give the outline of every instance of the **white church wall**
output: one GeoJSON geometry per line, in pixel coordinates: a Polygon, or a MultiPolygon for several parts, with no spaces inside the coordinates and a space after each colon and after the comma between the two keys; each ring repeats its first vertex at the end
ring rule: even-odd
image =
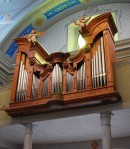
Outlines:
{"type": "MultiPolygon", "coordinates": [[[[91,148],[92,141],[85,141],[83,142],[78,142],[68,143],[52,144],[43,144],[45,145],[39,144],[33,144],[33,149],[92,149],[92,146],[91,148]]],[[[130,142],[129,144],[130,137],[123,137],[121,138],[113,138],[112,141],[112,149],[129,149],[130,147],[130,142]]],[[[102,149],[102,145],[101,140],[97,140],[99,144],[98,148],[96,149],[102,149]]]]}
{"type": "Polygon", "coordinates": [[[130,27],[129,29],[130,23],[130,19],[128,19],[130,15],[130,9],[129,11],[130,5],[130,3],[109,3],[111,4],[106,4],[93,7],[86,7],[86,9],[75,13],[69,16],[64,18],[56,23],[50,27],[45,31],[45,36],[40,37],[38,40],[49,53],[56,52],[56,51],[65,52],[68,50],[67,47],[68,29],[68,25],[72,23],[73,23],[74,20],[78,20],[81,15],[82,17],[82,15],[86,17],[107,12],[115,12],[116,16],[116,23],[118,30],[118,35],[119,41],[122,40],[130,38],[130,27]]]}

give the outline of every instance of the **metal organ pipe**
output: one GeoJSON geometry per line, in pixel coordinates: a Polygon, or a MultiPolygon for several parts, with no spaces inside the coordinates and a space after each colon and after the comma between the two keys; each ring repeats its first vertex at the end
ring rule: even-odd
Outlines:
{"type": "Polygon", "coordinates": [[[24,93],[24,90],[23,85],[25,80],[24,79],[24,63],[22,66],[22,70],[21,83],[21,95],[22,93],[21,100],[23,101],[25,99],[24,95],[23,91],[24,93]]]}
{"type": "Polygon", "coordinates": [[[80,69],[80,80],[79,85],[79,89],[82,90],[83,78],[82,79],[83,69],[82,71],[83,64],[80,69]]]}
{"type": "Polygon", "coordinates": [[[60,82],[59,71],[59,67],[56,63],[56,89],[59,94],[60,92],[60,82]]]}
{"type": "Polygon", "coordinates": [[[103,36],[102,38],[101,36],[100,41],[101,44],[97,46],[96,52],[95,53],[92,57],[92,66],[91,64],[92,70],[92,87],[94,88],[101,87],[106,85],[106,77],[105,62],[104,48],[103,43],[103,36]]]}
{"type": "Polygon", "coordinates": [[[52,74],[52,93],[61,93],[62,91],[62,70],[59,65],[60,64],[56,64],[53,69],[52,74]]]}
{"type": "Polygon", "coordinates": [[[66,85],[67,83],[66,87],[66,91],[69,92],[73,90],[73,75],[72,75],[68,72],[66,74],[67,78],[66,82],[67,80],[66,85]]]}
{"type": "Polygon", "coordinates": [[[103,77],[102,73],[101,60],[101,49],[99,44],[98,46],[98,53],[99,65],[99,78],[100,86],[102,86],[102,75],[103,77]]]}
{"type": "Polygon", "coordinates": [[[96,63],[95,54],[93,58],[94,70],[94,86],[95,88],[97,84],[96,83],[96,63]]]}
{"type": "Polygon", "coordinates": [[[57,64],[58,70],[59,74],[58,72],[59,76],[59,92],[62,92],[62,71],[59,65],[59,68],[57,64]]]}
{"type": "Polygon", "coordinates": [[[85,67],[86,69],[85,64],[85,63],[84,61],[83,68],[83,89],[85,89],[86,85],[85,87],[86,81],[86,76],[85,78],[86,74],[85,67]]]}
{"type": "Polygon", "coordinates": [[[94,87],[94,59],[92,57],[92,87],[94,87]]]}
{"type": "Polygon", "coordinates": [[[20,66],[18,80],[17,88],[16,97],[16,101],[20,101],[20,87],[21,77],[22,69],[21,71],[22,67],[22,62],[21,60],[20,66]]]}
{"type": "MultiPolygon", "coordinates": [[[[54,80],[55,80],[54,68],[53,67],[52,76],[52,93],[54,93],[55,88],[55,84],[54,80]]],[[[55,67],[55,66],[54,65],[54,67],[55,67]]]]}
{"type": "Polygon", "coordinates": [[[95,57],[96,61],[96,79],[97,87],[99,87],[99,68],[98,57],[97,50],[96,52],[96,59],[95,57]]]}
{"type": "Polygon", "coordinates": [[[86,71],[85,68],[85,62],[83,62],[80,67],[77,71],[77,89],[80,90],[84,90],[86,88],[86,84],[85,81],[86,83],[85,78],[86,71]]]}
{"type": "Polygon", "coordinates": [[[28,77],[25,65],[26,63],[26,59],[25,54],[22,54],[22,56],[20,66],[18,80],[17,86],[16,97],[16,101],[24,101],[25,99],[26,92],[28,80],[28,77]]]}
{"type": "Polygon", "coordinates": [[[48,96],[49,93],[48,90],[49,77],[48,77],[43,81],[43,85],[41,86],[43,86],[42,91],[42,95],[43,97],[48,96]]]}
{"type": "Polygon", "coordinates": [[[102,64],[103,76],[103,82],[105,86],[106,84],[106,74],[105,65],[105,61],[104,48],[103,37],[101,37],[101,51],[102,55],[101,53],[102,60],[102,64]]]}
{"type": "Polygon", "coordinates": [[[38,90],[39,80],[36,75],[33,74],[33,78],[32,89],[32,99],[37,98],[38,98],[38,90]]]}

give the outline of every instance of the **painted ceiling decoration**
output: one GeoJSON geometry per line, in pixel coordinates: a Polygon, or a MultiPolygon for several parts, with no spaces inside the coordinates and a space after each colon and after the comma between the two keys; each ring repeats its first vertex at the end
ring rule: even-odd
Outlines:
{"type": "MultiPolygon", "coordinates": [[[[17,42],[13,42],[10,46],[6,52],[7,56],[8,54],[10,58],[12,58],[18,47],[19,46],[15,43],[17,42]]],[[[30,33],[32,29],[34,29],[32,25],[30,25],[26,27],[18,37],[20,37],[26,35],[30,33]]]]}
{"type": "MultiPolygon", "coordinates": [[[[45,17],[47,21],[48,20],[52,18],[62,12],[68,9],[78,5],[84,2],[89,2],[89,0],[68,0],[66,1],[65,1],[50,9],[46,12],[39,18],[36,19],[34,23],[33,21],[32,24],[31,24],[24,29],[19,35],[18,37],[26,35],[30,33],[32,29],[36,29],[40,26],[42,26],[45,19],[44,19],[45,17]]],[[[16,43],[14,41],[9,47],[5,53],[6,54],[11,58],[12,58],[15,53],[16,52],[18,47],[16,43]]],[[[3,16],[0,16],[0,23],[3,19],[3,16]]],[[[9,18],[8,21],[9,23],[9,18]]]]}
{"type": "MultiPolygon", "coordinates": [[[[38,30],[44,26],[45,22],[49,21],[50,20],[54,17],[63,12],[71,8],[79,5],[84,3],[88,3],[100,2],[104,0],[63,0],[55,2],[55,4],[53,0],[51,0],[47,2],[50,3],[49,7],[43,7],[46,9],[41,10],[41,14],[38,14],[30,23],[30,25],[26,25],[26,26],[21,33],[16,36],[15,38],[25,35],[29,34],[30,33],[32,29],[34,29],[38,30]]],[[[7,29],[5,30],[6,27],[8,27],[16,21],[16,16],[22,14],[24,9],[22,8],[26,8],[29,9],[29,5],[30,7],[32,3],[35,3],[39,1],[33,0],[27,0],[29,1],[24,0],[20,1],[18,6],[18,1],[16,0],[2,0],[1,2],[0,0],[0,4],[2,7],[0,11],[1,12],[3,12],[0,15],[0,30],[2,35],[0,40],[1,42],[3,37],[4,39],[5,32],[3,31],[7,31],[7,29]]],[[[6,48],[4,54],[9,56],[12,59],[17,50],[17,45],[16,43],[12,41],[12,42],[8,48],[6,48]]],[[[45,0],[41,0],[41,4],[45,3],[45,0]]]]}
{"type": "Polygon", "coordinates": [[[14,0],[3,0],[4,3],[9,3],[14,0]]]}
{"type": "Polygon", "coordinates": [[[46,16],[47,20],[51,19],[52,17],[60,13],[65,10],[67,10],[67,9],[77,5],[81,3],[80,2],[79,0],[69,0],[65,2],[64,2],[57,6],[53,8],[44,14],[46,16]]]}

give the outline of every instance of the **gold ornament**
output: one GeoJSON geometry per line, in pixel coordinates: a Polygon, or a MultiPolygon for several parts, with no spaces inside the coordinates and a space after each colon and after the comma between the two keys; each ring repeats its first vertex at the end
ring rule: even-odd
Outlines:
{"type": "Polygon", "coordinates": [[[39,17],[41,18],[37,18],[35,21],[35,26],[39,26],[37,27],[42,26],[43,22],[43,17],[39,17]]]}

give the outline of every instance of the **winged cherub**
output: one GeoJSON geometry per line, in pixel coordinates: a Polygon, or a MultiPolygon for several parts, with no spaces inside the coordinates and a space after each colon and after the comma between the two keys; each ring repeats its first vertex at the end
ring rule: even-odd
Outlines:
{"type": "Polygon", "coordinates": [[[28,41],[33,43],[33,45],[35,45],[36,39],[36,38],[41,36],[45,34],[45,32],[39,32],[33,29],[29,35],[28,36],[28,41]]]}
{"type": "Polygon", "coordinates": [[[85,27],[87,22],[92,18],[90,17],[87,19],[86,20],[84,16],[82,16],[81,15],[80,20],[76,21],[74,21],[74,24],[80,27],[80,30],[78,31],[82,32],[83,28],[85,27]]]}

